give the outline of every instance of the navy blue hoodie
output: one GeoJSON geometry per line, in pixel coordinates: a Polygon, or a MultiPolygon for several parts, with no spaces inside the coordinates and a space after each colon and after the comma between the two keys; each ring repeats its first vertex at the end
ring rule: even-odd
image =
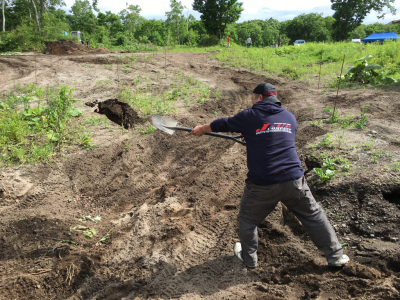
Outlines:
{"type": "Polygon", "coordinates": [[[233,117],[216,119],[210,124],[213,132],[234,132],[241,133],[245,138],[247,149],[247,164],[249,171],[247,175],[249,180],[254,183],[260,185],[267,185],[299,179],[304,174],[295,147],[295,135],[297,128],[295,116],[279,105],[262,99],[250,108],[240,112],[233,117]]]}

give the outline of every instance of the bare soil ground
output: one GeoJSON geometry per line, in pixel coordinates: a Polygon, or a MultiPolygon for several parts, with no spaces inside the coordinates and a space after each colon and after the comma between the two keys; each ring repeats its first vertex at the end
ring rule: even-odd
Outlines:
{"type": "MultiPolygon", "coordinates": [[[[393,169],[393,161],[400,158],[399,124],[400,100],[398,86],[380,89],[346,89],[340,92],[338,107],[341,114],[360,114],[360,108],[369,104],[367,130],[343,129],[322,122],[318,127],[309,122],[328,117],[322,109],[334,105],[335,92],[318,89],[314,85],[251,73],[247,70],[225,68],[206,54],[182,53],[168,53],[166,62],[159,52],[144,60],[137,54],[137,63],[130,73],[116,72],[115,54],[37,57],[37,81],[39,86],[68,85],[76,88],[75,97],[82,100],[80,106],[87,117],[97,115],[83,102],[102,101],[115,97],[122,84],[128,85],[139,76],[150,76],[170,71],[154,85],[161,89],[173,87],[172,75],[179,71],[210,85],[215,90],[220,86],[223,96],[219,101],[211,99],[202,104],[183,105],[172,117],[187,127],[211,121],[217,116],[230,116],[250,106],[251,90],[261,81],[273,83],[285,108],[294,113],[298,120],[297,147],[309,183],[317,200],[323,207],[352,261],[342,269],[329,269],[321,253],[314,246],[298,221],[284,206],[279,206],[259,227],[259,268],[249,271],[233,254],[233,245],[238,239],[237,217],[246,171],[246,148],[231,141],[206,137],[196,138],[180,131],[171,136],[159,131],[142,136],[132,127],[123,135],[118,124],[107,128],[93,127],[93,143],[100,147],[90,151],[79,149],[65,153],[64,159],[55,164],[11,167],[0,172],[0,299],[245,299],[400,299],[400,249],[399,238],[400,174],[393,169]],[[326,151],[309,146],[318,143],[330,131],[335,148],[329,152],[348,158],[352,164],[351,171],[337,175],[330,185],[314,184],[315,176],[313,168],[321,165],[317,154],[326,151]],[[80,225],[95,229],[97,234],[88,239],[76,228],[80,225]],[[374,161],[364,148],[386,154],[374,161]],[[81,219],[87,215],[103,218],[97,222],[81,219]],[[109,81],[105,88],[97,83],[109,81]]],[[[11,56],[0,60],[0,92],[10,91],[15,84],[35,83],[34,56],[11,56]]]]}

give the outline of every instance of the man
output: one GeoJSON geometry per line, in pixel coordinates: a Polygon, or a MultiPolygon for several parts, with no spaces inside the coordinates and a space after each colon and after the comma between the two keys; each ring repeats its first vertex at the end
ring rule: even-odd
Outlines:
{"type": "Polygon", "coordinates": [[[227,39],[228,47],[229,49],[230,46],[230,37],[229,35],[227,39]]]}
{"type": "Polygon", "coordinates": [[[90,47],[90,43],[88,39],[86,39],[86,45],[89,49],[90,47]]]}
{"type": "Polygon", "coordinates": [[[278,45],[277,43],[278,47],[280,47],[282,46],[282,39],[280,35],[278,39],[278,45]]]}
{"type": "Polygon", "coordinates": [[[234,252],[249,268],[255,268],[257,264],[257,250],[258,244],[257,227],[274,209],[280,201],[297,216],[317,248],[324,252],[329,266],[341,267],[349,261],[348,256],[343,254],[343,250],[337,238],[334,230],[327,219],[322,209],[313,197],[306,182],[296,150],[295,143],[295,135],[297,128],[295,116],[280,106],[281,102],[277,98],[277,92],[274,86],[268,83],[261,83],[254,89],[252,99],[252,107],[240,112],[233,117],[216,119],[212,123],[195,127],[191,133],[196,136],[201,136],[207,132],[237,132],[242,134],[246,143],[248,173],[239,211],[239,229],[240,243],[235,243],[234,252]]]}
{"type": "Polygon", "coordinates": [[[249,36],[246,41],[247,43],[247,48],[250,48],[250,46],[252,43],[251,37],[249,36]]]}

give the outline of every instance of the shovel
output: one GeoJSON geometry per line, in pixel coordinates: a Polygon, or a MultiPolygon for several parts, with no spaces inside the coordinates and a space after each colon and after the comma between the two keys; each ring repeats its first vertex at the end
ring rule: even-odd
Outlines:
{"type": "MultiPolygon", "coordinates": [[[[171,135],[173,135],[176,130],[191,132],[194,128],[175,127],[179,123],[176,121],[163,116],[153,116],[152,118],[152,122],[155,127],[171,135]]],[[[242,136],[233,136],[216,133],[208,132],[204,134],[208,135],[221,138],[230,139],[241,144],[246,144],[246,142],[239,140],[242,136]]]]}

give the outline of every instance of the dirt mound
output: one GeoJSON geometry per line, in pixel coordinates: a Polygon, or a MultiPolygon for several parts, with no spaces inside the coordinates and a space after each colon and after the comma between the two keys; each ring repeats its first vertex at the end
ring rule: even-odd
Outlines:
{"type": "Polygon", "coordinates": [[[118,99],[109,99],[105,101],[98,104],[100,114],[106,114],[107,118],[116,123],[120,125],[123,125],[125,129],[131,128],[135,124],[144,122],[132,108],[128,104],[124,102],[118,101],[118,99]]]}
{"type": "Polygon", "coordinates": [[[50,41],[45,41],[46,49],[45,48],[45,53],[53,54],[57,55],[64,54],[72,55],[70,54],[106,54],[110,53],[110,51],[102,47],[94,49],[86,47],[86,46],[78,43],[72,40],[61,40],[56,42],[50,41]]]}
{"type": "Polygon", "coordinates": [[[298,131],[296,135],[296,144],[297,148],[301,148],[316,137],[327,134],[327,130],[324,129],[318,126],[312,125],[310,125],[306,127],[299,130],[298,131]]]}
{"type": "Polygon", "coordinates": [[[261,75],[256,74],[245,71],[238,71],[231,79],[234,83],[241,87],[245,90],[253,90],[255,86],[259,83],[264,82],[268,82],[274,85],[278,85],[281,83],[278,80],[261,75]]]}

